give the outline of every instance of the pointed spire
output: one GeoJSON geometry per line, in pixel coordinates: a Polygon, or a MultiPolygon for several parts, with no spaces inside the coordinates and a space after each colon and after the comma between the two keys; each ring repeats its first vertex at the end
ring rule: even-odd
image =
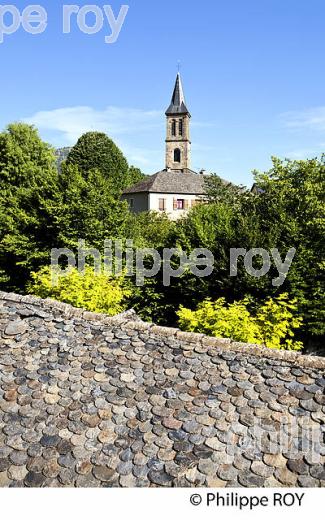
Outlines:
{"type": "Polygon", "coordinates": [[[172,98],[171,103],[169,107],[166,112],[166,115],[178,115],[182,114],[182,115],[186,114],[190,115],[190,114],[186,106],[185,100],[182,83],[180,73],[178,72],[174,89],[172,98]]]}

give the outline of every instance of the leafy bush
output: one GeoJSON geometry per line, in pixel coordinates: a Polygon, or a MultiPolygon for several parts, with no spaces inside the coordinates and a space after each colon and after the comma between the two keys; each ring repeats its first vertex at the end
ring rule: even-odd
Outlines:
{"type": "Polygon", "coordinates": [[[274,299],[270,298],[258,309],[256,316],[256,321],[260,330],[263,343],[270,348],[280,349],[284,348],[288,350],[300,350],[303,346],[302,342],[294,341],[294,330],[299,329],[302,323],[302,318],[297,316],[297,300],[289,300],[288,295],[285,293],[274,299]]]}
{"type": "Polygon", "coordinates": [[[179,325],[183,330],[203,333],[218,337],[230,338],[236,341],[263,344],[270,348],[276,349],[299,350],[303,347],[302,343],[293,340],[294,330],[300,327],[302,319],[296,316],[296,300],[290,301],[287,294],[283,294],[274,299],[270,298],[257,310],[254,316],[248,308],[249,303],[247,299],[230,304],[226,304],[225,297],[214,301],[207,299],[200,303],[195,311],[182,307],[178,310],[179,325]]]}
{"type": "Polygon", "coordinates": [[[71,269],[67,275],[59,277],[57,285],[52,284],[52,275],[50,267],[45,267],[36,273],[32,273],[32,277],[33,281],[28,285],[28,292],[42,298],[48,297],[94,312],[105,313],[112,316],[121,312],[127,308],[127,298],[131,295],[131,291],[127,286],[123,277],[117,278],[113,278],[103,274],[95,274],[93,268],[88,265],[83,276],[76,268],[71,269]]]}

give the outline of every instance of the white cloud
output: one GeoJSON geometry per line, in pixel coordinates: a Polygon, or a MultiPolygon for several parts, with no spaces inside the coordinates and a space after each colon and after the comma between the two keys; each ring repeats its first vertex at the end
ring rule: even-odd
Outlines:
{"type": "Polygon", "coordinates": [[[102,131],[111,137],[127,157],[129,163],[148,170],[158,168],[163,158],[163,150],[150,149],[150,146],[142,147],[142,142],[147,144],[150,140],[148,134],[152,135],[153,131],[158,132],[164,128],[163,112],[157,110],[145,111],[146,110],[110,106],[101,111],[87,106],[76,106],[38,112],[31,116],[23,119],[26,123],[35,125],[43,137],[57,147],[74,145],[81,135],[89,131],[102,131]]]}
{"type": "Polygon", "coordinates": [[[316,107],[299,111],[293,111],[287,112],[281,115],[281,118],[284,123],[286,127],[294,129],[307,129],[319,131],[325,131],[325,106],[319,106],[321,107],[316,107]]]}
{"type": "Polygon", "coordinates": [[[60,135],[62,145],[73,145],[82,134],[88,131],[101,131],[106,133],[113,138],[117,138],[120,136],[142,132],[147,132],[159,127],[161,124],[162,113],[159,111],[146,111],[138,109],[114,107],[110,106],[101,111],[87,106],[77,106],[38,112],[32,116],[24,119],[25,122],[35,125],[41,131],[54,132],[60,135]]]}

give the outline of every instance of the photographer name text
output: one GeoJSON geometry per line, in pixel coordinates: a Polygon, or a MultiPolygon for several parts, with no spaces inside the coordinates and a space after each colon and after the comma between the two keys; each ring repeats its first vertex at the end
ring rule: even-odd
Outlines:
{"type": "MultiPolygon", "coordinates": [[[[62,34],[69,34],[76,30],[87,35],[95,35],[104,30],[103,40],[107,44],[113,44],[117,41],[126,18],[129,9],[129,5],[121,5],[119,12],[115,14],[111,5],[87,5],[81,6],[73,4],[73,5],[62,5],[62,34]]],[[[47,11],[42,5],[30,5],[21,10],[16,5],[0,5],[0,44],[4,43],[7,37],[11,36],[19,31],[23,31],[31,35],[39,35],[44,33],[47,29],[49,22],[49,16],[47,11]]]]}

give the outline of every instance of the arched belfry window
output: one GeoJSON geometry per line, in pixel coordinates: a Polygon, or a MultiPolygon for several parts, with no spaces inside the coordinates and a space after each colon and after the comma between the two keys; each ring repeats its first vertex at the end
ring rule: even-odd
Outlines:
{"type": "Polygon", "coordinates": [[[183,136],[183,121],[181,118],[179,121],[179,135],[182,136],[183,136]]]}
{"type": "Polygon", "coordinates": [[[181,162],[181,152],[179,148],[176,148],[174,151],[174,162],[179,163],[181,162]]]}
{"type": "Polygon", "coordinates": [[[176,119],[172,120],[172,136],[176,136],[176,120],[174,120],[176,119]]]}

